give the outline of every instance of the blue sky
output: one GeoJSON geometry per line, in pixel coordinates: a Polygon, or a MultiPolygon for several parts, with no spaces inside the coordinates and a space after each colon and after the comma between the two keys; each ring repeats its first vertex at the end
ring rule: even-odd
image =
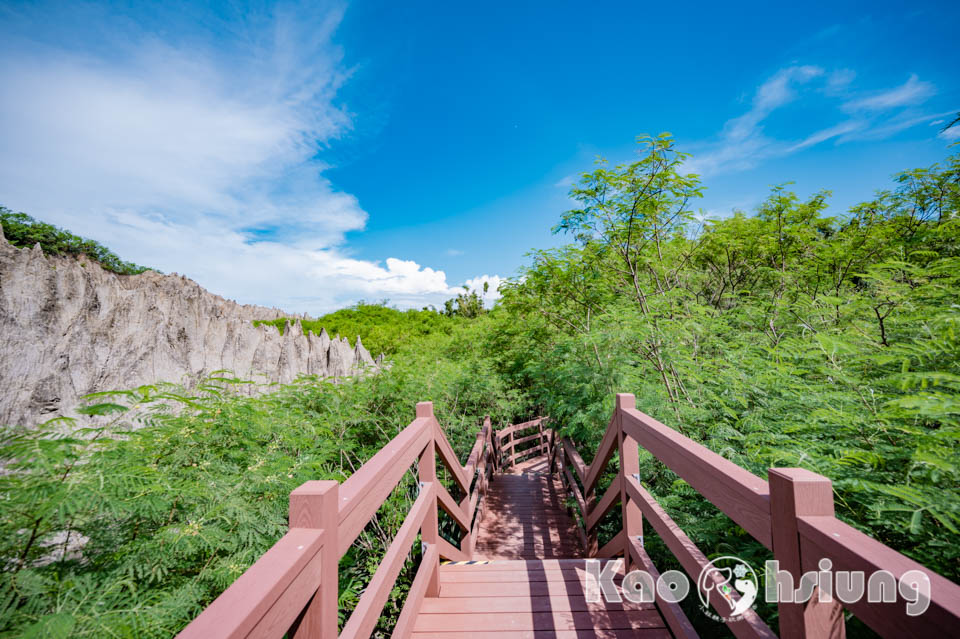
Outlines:
{"type": "Polygon", "coordinates": [[[960,7],[955,3],[825,3],[820,7],[762,3],[521,3],[379,2],[360,0],[349,3],[190,5],[4,3],[0,16],[0,203],[93,237],[129,259],[190,276],[214,292],[245,301],[316,313],[363,300],[388,298],[402,307],[441,302],[462,284],[513,275],[529,249],[559,244],[549,230],[566,207],[570,182],[600,154],[618,162],[631,159],[637,134],[672,132],[708,188],[699,206],[712,217],[755,208],[773,184],[792,181],[801,195],[829,188],[836,214],[888,184],[890,173],[943,160],[956,138],[939,133],[944,120],[960,109],[960,48],[955,43],[960,7]]]}

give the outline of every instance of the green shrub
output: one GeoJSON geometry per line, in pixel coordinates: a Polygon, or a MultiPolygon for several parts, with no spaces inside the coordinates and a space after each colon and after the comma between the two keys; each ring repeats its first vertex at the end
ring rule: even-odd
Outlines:
{"type": "MultiPolygon", "coordinates": [[[[183,627],[287,531],[288,493],[306,480],[347,478],[413,419],[415,402],[429,400],[463,462],[485,413],[502,424],[527,410],[474,348],[466,326],[427,346],[415,343],[397,354],[392,367],[374,376],[335,383],[308,377],[256,398],[242,397],[229,392],[235,380],[211,379],[190,394],[167,384],[93,396],[86,416],[73,423],[60,419],[34,430],[6,427],[0,439],[0,492],[4,501],[0,516],[0,636],[169,637],[183,627]],[[87,539],[78,552],[61,552],[69,546],[71,540],[87,539]]],[[[340,564],[341,613],[349,614],[416,496],[414,474],[410,472],[340,564]]],[[[398,582],[395,599],[386,607],[381,628],[390,629],[410,580],[398,582]]]]}
{"type": "Polygon", "coordinates": [[[20,248],[30,248],[39,243],[44,253],[50,255],[72,255],[78,257],[84,255],[100,264],[104,269],[120,274],[128,275],[141,273],[151,269],[121,260],[118,256],[97,242],[74,235],[53,225],[38,221],[23,213],[15,213],[5,207],[0,207],[0,224],[7,241],[20,248]]]}
{"type": "MultiPolygon", "coordinates": [[[[318,334],[324,328],[331,337],[346,337],[352,341],[359,335],[362,342],[374,357],[381,353],[392,356],[404,343],[438,333],[448,334],[452,331],[453,323],[451,319],[430,308],[403,311],[381,304],[361,302],[350,308],[342,309],[313,320],[302,322],[303,331],[318,334]]],[[[255,321],[255,325],[264,323],[275,326],[282,332],[286,323],[291,320],[283,318],[269,321],[255,321]]]]}

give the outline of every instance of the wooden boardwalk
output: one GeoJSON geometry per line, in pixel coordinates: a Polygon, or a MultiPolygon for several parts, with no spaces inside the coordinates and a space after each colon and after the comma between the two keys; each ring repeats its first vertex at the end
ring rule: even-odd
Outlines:
{"type": "Polygon", "coordinates": [[[583,557],[583,551],[579,544],[574,522],[564,506],[564,489],[556,475],[547,474],[548,460],[544,455],[519,464],[508,474],[498,474],[493,477],[487,490],[486,505],[480,524],[474,554],[474,559],[546,559],[583,557]]]}
{"type": "Polygon", "coordinates": [[[412,637],[419,639],[451,639],[455,637],[503,639],[512,638],[535,638],[638,637],[644,639],[666,639],[672,637],[654,604],[630,604],[587,603],[584,588],[586,576],[583,559],[539,559],[535,560],[496,560],[482,565],[442,565],[440,569],[440,592],[438,597],[425,599],[415,622],[412,637]]]}
{"type": "MultiPolygon", "coordinates": [[[[290,494],[290,530],[178,635],[182,639],[370,639],[418,535],[424,552],[391,634],[392,639],[618,638],[623,637],[693,639],[698,636],[679,604],[655,587],[655,603],[587,602],[587,557],[603,563],[622,556],[630,568],[642,568],[656,584],[661,575],[643,546],[644,527],[657,534],[690,577],[710,568],[709,560],[645,488],[639,465],[639,448],[644,448],[769,550],[796,582],[822,559],[829,559],[837,570],[872,573],[881,568],[901,580],[920,571],[929,579],[926,611],[914,616],[908,606],[853,602],[781,602],[778,607],[782,639],[832,639],[845,636],[845,608],[880,635],[888,638],[960,636],[960,587],[835,518],[831,480],[801,468],[771,468],[765,481],[636,409],[634,396],[618,393],[614,412],[591,463],[585,463],[573,441],[544,426],[545,417],[495,430],[487,417],[466,460],[462,465],[427,401],[416,404],[416,418],[342,484],[335,481],[307,481],[290,494]],[[339,564],[393,491],[415,466],[420,491],[361,596],[342,625],[339,611],[339,564]],[[598,537],[608,514],[620,511],[620,531],[600,545],[598,537]],[[439,533],[438,515],[440,508],[460,527],[458,540],[439,533]],[[455,499],[438,476],[437,465],[442,465],[460,500],[455,499]],[[601,481],[615,456],[618,462],[612,482],[601,481]]],[[[724,618],[730,632],[742,639],[777,639],[753,607],[740,616],[724,618]]],[[[715,613],[728,616],[740,593],[720,589],[726,582],[718,570],[707,570],[710,602],[715,613]]]]}
{"type": "Polygon", "coordinates": [[[441,565],[439,596],[425,598],[415,622],[412,636],[420,639],[553,637],[639,637],[647,639],[668,638],[672,636],[654,604],[630,604],[587,603],[585,596],[586,575],[585,565],[574,522],[564,503],[564,488],[556,475],[549,475],[549,458],[541,456],[517,464],[506,473],[494,475],[487,489],[487,503],[480,525],[473,559],[485,563],[441,565]]]}

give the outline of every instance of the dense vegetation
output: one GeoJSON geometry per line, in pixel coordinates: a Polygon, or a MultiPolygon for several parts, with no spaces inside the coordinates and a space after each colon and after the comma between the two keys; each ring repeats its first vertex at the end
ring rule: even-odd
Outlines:
{"type": "Polygon", "coordinates": [[[97,262],[107,270],[120,274],[137,274],[151,269],[121,260],[118,256],[97,242],[77,236],[50,224],[38,221],[23,213],[16,213],[0,205],[0,223],[6,240],[15,246],[30,248],[39,243],[44,253],[51,255],[70,255],[78,257],[83,256],[97,262]]]}
{"type": "MultiPolygon", "coordinates": [[[[838,217],[825,215],[828,193],[818,193],[805,200],[779,186],[753,216],[740,213],[698,227],[690,204],[700,190],[696,178],[679,172],[683,157],[666,137],[645,140],[645,155],[635,164],[588,173],[572,193],[584,206],[565,214],[556,230],[573,234],[575,244],[535,254],[522,282],[505,291],[504,310],[523,321],[514,322],[504,366],[535,403],[582,439],[595,439],[617,388],[637,393],[638,407],[760,475],[770,466],[805,466],[834,478],[840,515],[937,570],[956,578],[960,543],[960,497],[958,493],[960,402],[960,157],[950,157],[945,166],[909,171],[896,177],[896,187],[838,217]]],[[[686,490],[652,465],[650,481],[665,493],[686,490]]],[[[697,512],[693,527],[704,526],[703,513],[697,512]]]]}
{"type": "MultiPolygon", "coordinates": [[[[318,335],[324,329],[330,337],[342,336],[354,341],[359,335],[363,344],[374,357],[381,353],[391,356],[405,343],[437,333],[449,334],[453,327],[446,317],[430,309],[401,311],[383,304],[362,303],[324,315],[315,320],[301,321],[304,332],[312,332],[318,335]]],[[[281,333],[289,320],[282,318],[277,320],[255,321],[255,324],[269,324],[275,326],[281,333]]]]}
{"type": "MultiPolygon", "coordinates": [[[[273,394],[254,399],[231,396],[227,391],[234,380],[212,379],[190,394],[174,387],[160,386],[98,396],[86,411],[110,422],[65,436],[63,419],[33,433],[9,429],[2,440],[0,488],[4,501],[0,523],[0,556],[5,558],[0,580],[0,635],[43,637],[172,636],[286,532],[288,493],[307,479],[344,479],[412,420],[415,403],[429,397],[456,447],[469,448],[478,424],[475,416],[489,414],[499,421],[526,412],[516,393],[505,387],[469,346],[471,340],[438,337],[429,353],[406,350],[383,375],[336,384],[308,377],[273,394]],[[70,549],[84,539],[82,557],[70,549]],[[183,408],[179,416],[163,409],[171,405],[183,408]]],[[[351,611],[415,496],[415,481],[402,484],[341,563],[341,608],[351,611]]],[[[404,601],[398,597],[386,612],[384,624],[387,628],[404,601]]]]}
{"type": "MultiPolygon", "coordinates": [[[[834,481],[838,516],[955,581],[960,577],[960,446],[960,181],[960,157],[950,157],[943,165],[897,174],[894,186],[842,215],[826,215],[827,192],[804,199],[778,186],[754,215],[738,213],[722,220],[699,223],[691,207],[701,189],[696,177],[681,173],[682,158],[668,137],[642,140],[644,152],[636,163],[588,172],[571,193],[582,206],[565,214],[555,230],[572,235],[573,244],[535,254],[521,281],[506,290],[501,310],[513,319],[501,332],[501,368],[532,400],[591,450],[596,446],[617,389],[635,392],[639,408],[760,476],[771,466],[802,466],[823,474],[834,481]]],[[[642,470],[645,482],[705,552],[735,554],[762,564],[766,552],[675,475],[647,456],[642,470]]]]}
{"type": "MultiPolygon", "coordinates": [[[[445,302],[443,311],[438,313],[434,308],[399,310],[389,306],[387,301],[380,303],[361,302],[351,307],[326,314],[316,319],[300,322],[304,331],[319,334],[324,329],[330,337],[342,336],[352,340],[358,336],[373,356],[383,353],[388,356],[394,355],[404,344],[438,333],[449,335],[455,326],[451,318],[473,319],[486,312],[481,295],[465,286],[464,291],[445,302]]],[[[256,320],[254,324],[268,324],[274,326],[282,333],[289,319],[284,318],[272,320],[256,320]]],[[[488,284],[484,283],[484,292],[488,292],[488,284]]]]}
{"type": "MultiPolygon", "coordinates": [[[[97,400],[89,412],[110,414],[113,423],[65,437],[63,422],[35,432],[7,429],[2,450],[0,544],[6,562],[0,577],[0,634],[52,635],[57,628],[82,636],[166,636],[181,626],[284,532],[287,492],[308,478],[344,478],[410,420],[415,400],[432,399],[454,445],[464,454],[483,413],[502,423],[543,412],[588,453],[596,448],[619,390],[636,393],[638,408],[763,477],[770,466],[803,466],[834,479],[838,516],[953,580],[960,580],[960,248],[960,157],[895,176],[894,186],[846,212],[829,215],[827,192],[803,199],[779,186],[757,211],[702,222],[693,209],[701,188],[697,177],[682,172],[683,155],[666,136],[643,140],[639,160],[614,168],[602,163],[571,191],[581,206],[562,215],[556,230],[572,240],[558,249],[538,251],[490,313],[454,301],[446,312],[397,310],[367,303],[320,319],[328,332],[360,336],[371,350],[388,352],[394,366],[376,376],[339,385],[309,378],[258,399],[237,398],[222,390],[229,382],[212,381],[191,396],[162,386],[97,400]],[[81,555],[56,549],[70,544],[58,530],[88,538],[81,555]],[[177,414],[151,410],[170,403],[186,406],[177,414]]],[[[682,481],[641,451],[644,481],[705,554],[733,554],[762,563],[766,552],[682,481]]],[[[410,487],[403,484],[341,565],[342,608],[349,611],[405,512],[410,487]]],[[[650,548],[662,570],[672,561],[651,534],[650,548]]],[[[387,629],[405,586],[401,583],[382,623],[387,629]]],[[[694,618],[710,634],[717,624],[694,618]]]]}

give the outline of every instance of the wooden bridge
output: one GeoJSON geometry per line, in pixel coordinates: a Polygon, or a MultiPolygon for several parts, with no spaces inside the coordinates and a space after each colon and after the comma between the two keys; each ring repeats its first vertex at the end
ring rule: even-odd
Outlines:
{"type": "MultiPolygon", "coordinates": [[[[807,603],[778,603],[780,636],[788,639],[845,637],[844,607],[884,638],[960,636],[960,587],[835,518],[831,482],[826,478],[802,469],[771,469],[765,481],[635,409],[633,395],[620,394],[606,433],[591,463],[586,465],[571,440],[559,437],[543,418],[495,431],[487,418],[465,463],[461,465],[427,401],[416,406],[416,419],[345,482],[310,481],[290,493],[290,531],[179,634],[186,639],[257,637],[351,638],[370,637],[418,535],[424,552],[391,637],[429,639],[479,638],[696,637],[695,630],[671,592],[654,587],[653,601],[591,602],[587,596],[587,560],[619,561],[613,582],[623,586],[624,572],[639,567],[657,581],[661,575],[643,547],[644,525],[657,533],[692,580],[690,596],[696,597],[697,579],[709,561],[643,486],[637,448],[641,445],[768,549],[798,585],[803,572],[820,570],[820,559],[830,559],[834,576],[840,571],[889,572],[897,582],[882,603],[822,601],[816,592],[807,603]],[[338,620],[338,563],[386,499],[415,465],[420,493],[354,610],[341,624],[338,620]],[[904,602],[919,596],[913,570],[929,577],[929,607],[920,615],[910,616],[904,602]],[[601,520],[619,505],[622,529],[600,548],[597,533],[601,520]],[[441,534],[437,515],[442,511],[455,523],[459,535],[441,534]],[[451,480],[449,490],[438,477],[437,459],[451,480]]],[[[725,623],[736,637],[776,637],[752,608],[725,623]]],[[[723,594],[721,577],[714,571],[708,581],[710,605],[719,617],[729,615],[738,593],[723,594]]],[[[838,594],[836,578],[825,581],[838,594]]]]}

